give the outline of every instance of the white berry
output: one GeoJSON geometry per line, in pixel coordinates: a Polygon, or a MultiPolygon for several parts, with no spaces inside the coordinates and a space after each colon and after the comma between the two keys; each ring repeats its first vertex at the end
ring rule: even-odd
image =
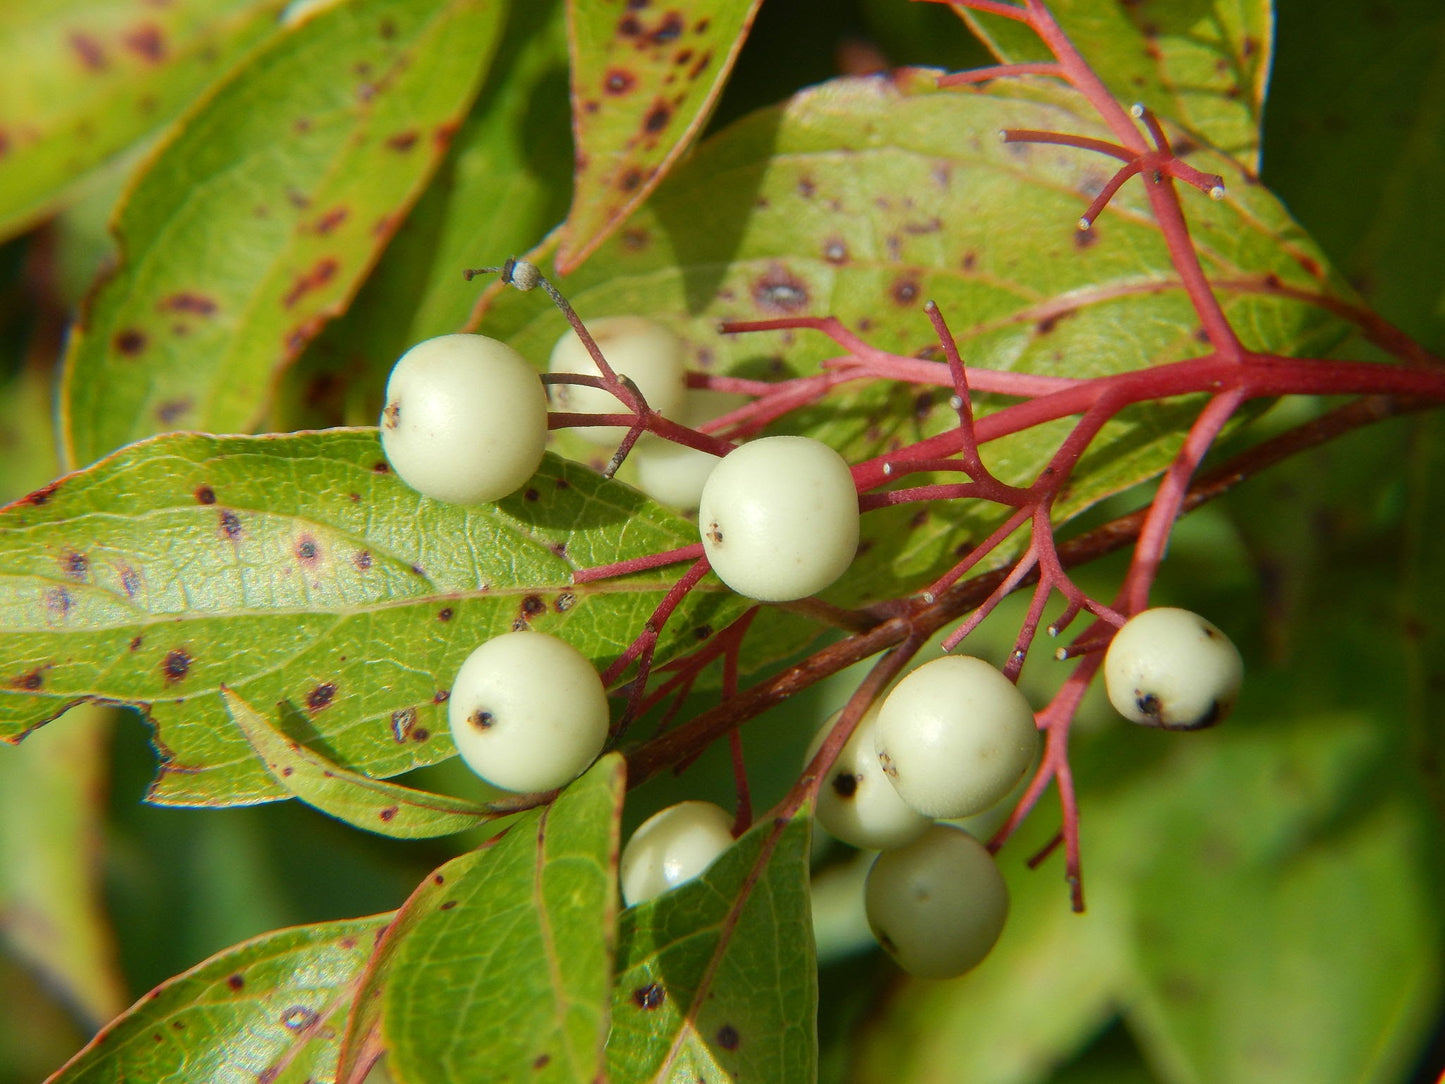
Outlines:
{"type": "Polygon", "coordinates": [[[859,510],[856,490],[848,464],[832,448],[814,439],[798,436],[775,436],[752,441],[731,452],[715,467],[705,483],[699,506],[699,524],[705,553],[718,578],[739,594],[761,601],[786,601],[810,596],[832,584],[846,571],[856,553],[859,534],[859,510]]]}
{"type": "Polygon", "coordinates": [[[547,402],[540,376],[511,346],[480,335],[452,334],[429,339],[412,347],[395,364],[386,386],[386,404],[381,421],[381,443],[388,462],[402,480],[422,494],[448,503],[471,504],[501,499],[522,486],[540,465],[547,436],[547,402]]]}
{"type": "MultiPolygon", "coordinates": [[[[635,446],[630,462],[634,465],[638,487],[660,503],[686,512],[698,508],[705,481],[722,457],[646,433],[635,446]]],[[[748,401],[744,396],[701,389],[688,389],[677,420],[693,428],[735,409],[748,401]]]]}
{"type": "MultiPolygon", "coordinates": [[[[860,849],[886,849],[900,846],[919,837],[933,822],[904,802],[886,778],[874,749],[874,733],[880,705],[876,703],[869,707],[823,780],[818,792],[815,811],[816,820],[833,836],[860,849]]],[[[841,711],[832,715],[815,736],[805,758],[805,763],[812,760],[840,717],[841,711]]]]}
{"type": "Polygon", "coordinates": [[[702,874],[733,842],[731,815],[715,804],[703,801],[686,801],[661,810],[643,823],[629,839],[621,854],[619,875],[624,903],[629,906],[644,902],[702,874]]]}
{"type": "MultiPolygon", "coordinates": [[[[673,418],[682,407],[685,388],[685,372],[682,344],[673,332],[652,320],[635,316],[612,316],[586,322],[586,326],[613,372],[630,378],[654,411],[673,418]]],[[[558,411],[573,413],[604,414],[628,413],[628,406],[605,389],[558,383],[550,388],[558,411]]],[[[601,373],[576,332],[570,329],[556,342],[549,360],[548,372],[596,376],[601,373]]],[[[571,431],[596,444],[616,444],[628,430],[618,426],[578,426],[571,431]]]]}
{"type": "Polygon", "coordinates": [[[1104,664],[1105,684],[1110,701],[1123,716],[1137,723],[1171,729],[1197,729],[1217,723],[1229,714],[1237,699],[1243,676],[1243,663],[1238,649],[1222,631],[1198,614],[1180,608],[1164,607],[1143,610],[1125,623],[1115,635],[1107,651],[1104,664]]]}
{"type": "Polygon", "coordinates": [[[600,754],[609,730],[609,708],[601,679],[590,661],[570,644],[545,633],[518,630],[484,642],[465,661],[455,679],[447,706],[452,737],[463,759],[482,779],[511,792],[535,792],[560,788],[582,773],[600,754]]]}
{"type": "Polygon", "coordinates": [[[1014,684],[991,664],[975,657],[948,655],[927,662],[907,675],[884,699],[875,731],[875,750],[888,778],[904,802],[927,816],[946,819],[969,816],[984,811],[1002,800],[1027,771],[1037,751],[1038,735],[1031,706],[1014,684]]]}
{"type": "Polygon", "coordinates": [[[970,970],[985,958],[1002,932],[1009,908],[1009,892],[989,851],[966,831],[950,825],[935,825],[917,840],[901,848],[882,852],[869,872],[865,887],[865,904],[870,926],[878,942],[906,971],[924,978],[951,978],[970,970]]]}

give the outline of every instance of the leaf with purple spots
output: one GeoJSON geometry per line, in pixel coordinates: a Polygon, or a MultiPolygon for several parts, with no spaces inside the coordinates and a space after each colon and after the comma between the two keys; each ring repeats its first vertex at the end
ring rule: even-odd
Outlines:
{"type": "Polygon", "coordinates": [[[290,738],[263,715],[224,686],[220,690],[230,716],[252,746],[273,778],[298,799],[347,823],[378,834],[410,839],[438,837],[486,825],[501,829],[508,812],[451,797],[387,783],[345,769],[290,738]]]}
{"type": "Polygon", "coordinates": [[[573,205],[562,231],[557,263],[564,273],[577,267],[642,203],[699,133],[717,99],[761,0],[722,0],[672,4],[664,0],[611,0],[605,3],[570,1],[569,10],[573,123],[577,147],[573,205]]]}
{"type": "Polygon", "coordinates": [[[275,931],[236,945],[156,987],[106,1027],[50,1079],[50,1084],[97,1084],[114,1081],[213,1081],[239,1079],[262,1081],[334,1080],[341,1028],[350,1004],[354,984],[390,914],[275,931]]]}
{"type": "Polygon", "coordinates": [[[315,11],[288,24],[178,124],[120,203],[114,223],[123,259],[115,273],[95,287],[88,316],[69,341],[62,387],[62,430],[72,465],[83,465],[126,443],[167,430],[249,431],[261,422],[277,379],[330,317],[343,310],[434,171],[484,77],[502,22],[501,6],[469,0],[419,4],[404,0],[359,0],[315,11]],[[404,129],[419,132],[418,140],[399,150],[394,137],[404,129]]]}

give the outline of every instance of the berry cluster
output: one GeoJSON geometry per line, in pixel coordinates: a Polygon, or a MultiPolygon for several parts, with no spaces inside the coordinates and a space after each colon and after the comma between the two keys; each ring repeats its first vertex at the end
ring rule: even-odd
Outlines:
{"type": "MultiPolygon", "coordinates": [[[[758,436],[736,447],[707,434],[700,418],[724,393],[689,388],[681,342],[669,330],[643,317],[613,316],[584,325],[533,266],[514,262],[503,269],[505,280],[524,290],[543,284],[573,323],[552,351],[545,378],[509,346],[479,335],[446,335],[416,345],[397,362],[387,386],[382,445],[395,473],[425,496],[461,504],[499,500],[523,486],[540,464],[549,428],[572,427],[588,442],[618,446],[609,473],[635,448],[641,484],[655,496],[698,511],[699,545],[656,560],[696,559],[630,651],[602,675],[575,647],[552,635],[530,631],[508,632],[476,647],[455,677],[448,706],[452,737],[464,760],[483,779],[504,790],[528,793],[558,790],[582,773],[647,702],[651,645],[678,599],[710,570],[737,594],[759,602],[797,602],[828,588],[848,571],[857,550],[861,510],[859,474],[831,447],[805,436],[758,436]],[[639,666],[621,726],[612,725],[607,693],[634,661],[639,666]]],[[[962,974],[984,959],[1003,930],[1009,894],[989,847],[951,821],[988,811],[1009,795],[1039,761],[1040,733],[1035,711],[1017,687],[1018,665],[1003,670],[972,656],[946,654],[914,668],[888,691],[859,689],[861,709],[839,711],[820,729],[808,752],[803,784],[823,828],[855,848],[878,851],[863,890],[868,921],[878,941],[907,971],[934,978],[962,974]]],[[[1189,730],[1218,722],[1234,704],[1243,671],[1238,652],[1217,628],[1193,613],[1166,608],[1141,611],[1112,634],[1103,666],[1109,696],[1122,715],[1140,724],[1189,730]]],[[[740,773],[738,817],[709,802],[685,801],[651,816],[626,843],[619,870],[624,902],[635,906],[702,874],[750,820],[745,780],[740,773]]],[[[634,564],[576,574],[598,578],[642,567],[634,564]]],[[[749,400],[731,396],[726,405],[746,415],[749,400]]],[[[746,621],[723,649],[735,652],[746,621]]],[[[923,498],[969,496],[947,490],[923,498]]]]}

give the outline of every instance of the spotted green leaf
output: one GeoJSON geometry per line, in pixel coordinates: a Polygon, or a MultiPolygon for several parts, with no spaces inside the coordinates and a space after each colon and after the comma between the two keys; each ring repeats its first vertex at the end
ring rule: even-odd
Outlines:
{"type": "Polygon", "coordinates": [[[122,253],[119,270],[99,285],[67,352],[61,403],[62,430],[74,464],[85,464],[127,442],[157,432],[186,428],[244,432],[260,420],[277,376],[329,318],[344,307],[434,169],[480,82],[500,27],[500,6],[476,0],[358,0],[328,7],[279,34],[180,123],[119,206],[115,226],[122,253]]]}
{"type": "Polygon", "coordinates": [[[505,836],[447,882],[446,899],[418,920],[398,945],[383,1002],[383,1028],[391,1074],[406,1084],[445,1080],[593,1081],[599,1075],[608,1028],[608,1006],[617,902],[616,859],[623,786],[622,758],[611,754],[566,788],[551,806],[520,816],[505,836]]]}
{"type": "Polygon", "coordinates": [[[476,803],[379,781],[344,769],[289,738],[262,714],[224,686],[220,689],[228,714],[256,751],[274,780],[301,800],[358,828],[400,838],[426,838],[464,831],[504,816],[476,803]]]}
{"type": "Polygon", "coordinates": [[[157,987],[109,1025],[49,1080],[51,1084],[164,1080],[330,1082],[334,1080],[340,1030],[351,995],[351,984],[369,957],[374,939],[391,917],[384,915],[276,931],[234,946],[157,987]]]}
{"type": "MultiPolygon", "coordinates": [[[[1252,172],[1259,170],[1261,128],[1273,46],[1274,18],[1271,0],[1204,0],[1198,3],[1171,3],[1164,0],[1054,0],[1048,5],[1068,36],[1107,85],[1125,104],[1140,102],[1202,140],[1234,157],[1252,172]]],[[[1051,58],[1037,35],[1016,21],[968,12],[967,19],[1003,63],[1047,61],[1051,58]]]]}
{"type": "Polygon", "coordinates": [[[812,1080],[816,1072],[817,973],[812,940],[807,877],[808,830],[806,817],[782,823],[764,820],[724,853],[700,879],[622,913],[611,1030],[607,1047],[609,1075],[614,1084],[639,1084],[644,1081],[812,1080]]]}
{"type": "Polygon", "coordinates": [[[562,232],[557,266],[567,272],[576,267],[645,200],[700,130],[716,101],[761,0],[712,0],[675,7],[608,0],[603,3],[568,0],[573,118],[577,149],[573,204],[562,232]]]}
{"type": "Polygon", "coordinates": [[[64,0],[60,3],[10,0],[0,10],[0,53],[7,61],[0,69],[0,237],[15,234],[79,196],[93,170],[118,156],[139,139],[168,122],[233,61],[274,29],[283,0],[229,0],[140,5],[121,0],[64,0]]]}
{"type": "MultiPolygon", "coordinates": [[[[259,437],[161,436],[136,445],[0,510],[0,735],[12,741],[79,700],[100,699],[140,706],[154,723],[162,764],[151,800],[179,804],[246,804],[286,797],[224,710],[222,684],[253,705],[277,706],[279,728],[291,739],[349,770],[380,778],[454,755],[444,711],[452,676],[478,642],[514,628],[531,627],[561,635],[603,668],[627,647],[676,576],[670,568],[590,587],[571,585],[572,570],[696,542],[696,527],[584,468],[549,457],[527,489],[495,505],[453,507],[418,496],[387,470],[374,429],[259,437]]],[[[696,642],[698,625],[721,627],[743,607],[718,584],[693,593],[664,632],[662,658],[696,642]]]]}

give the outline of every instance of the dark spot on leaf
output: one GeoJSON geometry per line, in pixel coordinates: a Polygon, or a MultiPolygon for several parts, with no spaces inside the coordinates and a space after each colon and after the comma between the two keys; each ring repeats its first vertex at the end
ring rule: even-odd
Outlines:
{"type": "Polygon", "coordinates": [[[665,1000],[665,991],[662,986],[656,983],[651,983],[632,990],[632,999],[639,1008],[646,1010],[653,1010],[660,1006],[665,1000]]]}
{"type": "Polygon", "coordinates": [[[284,1011],[280,1018],[283,1026],[290,1030],[300,1030],[310,1026],[318,1020],[318,1014],[313,1010],[300,1006],[292,1006],[284,1011]]]}
{"type": "Polygon", "coordinates": [[[836,265],[846,263],[849,256],[849,252],[846,243],[837,237],[828,239],[824,244],[823,254],[826,261],[836,265]]]}
{"type": "Polygon", "coordinates": [[[8,153],[10,143],[8,134],[0,129],[0,158],[3,158],[8,153]]]}
{"type": "Polygon", "coordinates": [[[390,472],[389,464],[383,460],[374,463],[371,468],[374,473],[385,474],[390,472]]]}
{"type": "Polygon", "coordinates": [[[19,503],[38,507],[47,504],[56,491],[60,488],[61,483],[56,481],[34,491],[22,499],[19,503]]]}
{"type": "Polygon", "coordinates": [[[617,29],[619,35],[626,37],[634,37],[640,34],[642,29],[640,21],[634,15],[628,14],[619,21],[617,29]]]}
{"type": "Polygon", "coordinates": [[[413,706],[391,712],[391,728],[394,740],[398,743],[404,743],[411,734],[416,720],[416,711],[413,706]]]}
{"type": "Polygon", "coordinates": [[[340,269],[339,261],[331,256],[317,261],[309,271],[297,277],[282,300],[284,307],[291,308],[308,293],[324,286],[333,279],[340,269]]]}
{"type": "Polygon", "coordinates": [[[195,499],[200,503],[204,505],[213,505],[216,501],[216,496],[214,490],[208,485],[200,485],[194,492],[195,499]]]}
{"type": "Polygon", "coordinates": [[[415,145],[419,137],[418,131],[410,129],[393,134],[386,141],[386,146],[391,149],[400,152],[408,151],[415,145]]]}
{"type": "Polygon", "coordinates": [[[565,592],[558,596],[554,602],[554,609],[559,613],[565,613],[575,605],[576,597],[573,593],[565,592]]]}
{"type": "Polygon", "coordinates": [[[384,40],[391,40],[395,38],[397,33],[397,28],[394,22],[390,19],[383,19],[379,26],[379,36],[384,40]]]}
{"type": "Polygon", "coordinates": [[[349,214],[348,208],[343,207],[335,207],[320,217],[314,225],[314,229],[317,234],[326,235],[332,232],[346,220],[349,214]]]}
{"type": "Polygon", "coordinates": [[[315,565],[319,560],[320,550],[317,542],[309,536],[303,536],[298,541],[295,548],[295,554],[298,560],[307,565],[315,565]]]}
{"type": "Polygon", "coordinates": [[[555,488],[559,490],[565,490],[570,489],[570,484],[565,478],[558,478],[555,482],[555,488]]]}
{"type": "MultiPolygon", "coordinates": [[[[701,55],[697,61],[692,67],[688,74],[690,79],[697,79],[706,68],[710,65],[712,58],[712,52],[709,50],[701,55]]],[[[705,19],[700,25],[705,26],[707,21],[705,19]]]]}
{"type": "Polygon", "coordinates": [[[648,231],[642,228],[633,227],[623,230],[620,235],[620,241],[623,247],[630,251],[639,251],[646,247],[649,239],[648,231]]]}
{"type": "Polygon", "coordinates": [[[353,556],[352,561],[356,568],[362,571],[366,571],[372,567],[373,560],[371,554],[367,551],[364,550],[356,552],[353,556]]]}
{"type": "Polygon", "coordinates": [[[539,1071],[545,1068],[551,1062],[551,1055],[544,1052],[536,1057],[533,1062],[532,1067],[535,1071],[539,1071]]]}
{"type": "Polygon", "coordinates": [[[333,683],[328,682],[319,684],[307,694],[307,708],[312,712],[317,712],[329,706],[332,702],[337,691],[337,686],[333,683]]]}
{"type": "Polygon", "coordinates": [[[227,977],[227,985],[234,990],[240,990],[244,985],[244,980],[241,974],[234,973],[227,977]]]}
{"type": "Polygon", "coordinates": [[[218,307],[215,301],[201,294],[183,291],[170,295],[162,300],[158,307],[164,311],[202,316],[211,316],[215,314],[218,307]]]}
{"type": "Polygon", "coordinates": [[[930,517],[927,508],[920,508],[909,520],[909,526],[915,529],[923,526],[928,522],[930,517]]]}
{"type": "Polygon", "coordinates": [[[89,35],[79,31],[71,31],[68,40],[69,44],[85,67],[91,70],[103,70],[107,65],[107,59],[100,43],[94,38],[89,35]]]}
{"type": "Polygon", "coordinates": [[[540,496],[539,491],[532,487],[528,487],[523,494],[524,501],[533,502],[539,500],[540,496]]]}
{"type": "Polygon", "coordinates": [[[171,1025],[174,1030],[184,1030],[186,1026],[184,1022],[180,1020],[173,1020],[171,1025]]]}
{"type": "Polygon", "coordinates": [[[901,305],[908,305],[914,303],[919,295],[919,287],[916,280],[909,278],[903,278],[895,281],[890,290],[891,296],[895,302],[901,305]]]}
{"type": "Polygon", "coordinates": [[[84,581],[88,572],[89,566],[88,558],[82,553],[72,552],[65,555],[61,560],[61,564],[66,576],[79,581],[84,581]]]}
{"type": "Polygon", "coordinates": [[[140,329],[128,328],[119,332],[114,336],[113,345],[116,351],[127,357],[133,357],[141,353],[147,344],[147,337],[140,329]]]}
{"type": "Polygon", "coordinates": [[[438,620],[443,622],[450,621],[454,615],[454,613],[451,607],[444,607],[438,614],[438,620]]]}
{"type": "Polygon", "coordinates": [[[1036,330],[1039,335],[1046,335],[1051,333],[1056,327],[1059,319],[1058,315],[1050,315],[1038,321],[1036,325],[1036,330]]]}
{"type": "Polygon", "coordinates": [[[1096,224],[1088,230],[1075,230],[1073,237],[1074,248],[1082,250],[1089,248],[1098,242],[1099,226],[1096,224]]]}
{"type": "Polygon", "coordinates": [[[122,587],[128,597],[134,597],[140,587],[140,576],[136,571],[128,566],[121,566],[120,571],[120,576],[122,587]]]}
{"type": "Polygon", "coordinates": [[[219,512],[219,521],[222,532],[230,541],[236,541],[240,539],[243,533],[243,528],[239,516],[233,511],[228,508],[219,512]]]}
{"type": "Polygon", "coordinates": [[[173,426],[192,410],[193,402],[188,398],[181,398],[160,403],[155,410],[155,416],[162,425],[173,426]]]}
{"type": "Polygon", "coordinates": [[[412,740],[419,743],[428,741],[431,735],[427,728],[417,727],[412,734],[412,740]]]}
{"type": "Polygon", "coordinates": [[[754,282],[751,291],[752,299],[759,309],[770,313],[791,314],[807,307],[810,299],[806,283],[782,266],[775,264],[754,282]]]}
{"type": "Polygon", "coordinates": [[[736,1050],[740,1043],[740,1036],[736,1028],[730,1024],[724,1024],[718,1031],[716,1035],[716,1043],[725,1050],[736,1050]]]}
{"type": "Polygon", "coordinates": [[[643,172],[636,168],[631,168],[625,172],[619,180],[618,184],[620,189],[625,192],[631,192],[637,189],[642,184],[644,177],[643,172]]]}
{"type": "Polygon", "coordinates": [[[282,768],[282,777],[289,777],[294,774],[294,767],[287,765],[282,768]]]}
{"type": "Polygon", "coordinates": [[[523,614],[529,617],[534,617],[546,611],[546,605],[538,595],[527,595],[522,601],[521,606],[521,610],[523,614]]]}
{"type": "Polygon", "coordinates": [[[394,806],[390,806],[382,809],[378,813],[378,818],[384,822],[389,822],[396,816],[399,811],[398,807],[394,806]]]}
{"type": "Polygon", "coordinates": [[[459,128],[459,122],[447,122],[439,125],[433,132],[432,141],[437,149],[444,151],[449,147],[459,128]]]}
{"type": "Polygon", "coordinates": [[[835,793],[841,798],[847,799],[853,797],[857,793],[858,777],[852,772],[839,772],[832,778],[832,786],[835,793]]]}
{"type": "Polygon", "coordinates": [[[1320,278],[1321,272],[1319,264],[1312,258],[1306,255],[1297,255],[1296,258],[1302,269],[1312,277],[1320,278]]]}
{"type": "Polygon", "coordinates": [[[68,589],[61,587],[48,588],[45,594],[45,604],[50,613],[62,620],[67,616],[73,604],[73,600],[68,589]]]}
{"type": "Polygon", "coordinates": [[[450,696],[450,690],[438,690],[432,698],[432,702],[439,705],[448,701],[450,696]]]}
{"type": "Polygon", "coordinates": [[[696,627],[693,631],[694,638],[699,641],[705,641],[710,638],[714,633],[713,629],[709,624],[704,624],[696,627]]]}
{"type": "Polygon", "coordinates": [[[11,684],[17,688],[29,691],[34,691],[42,688],[44,680],[42,668],[37,668],[12,680],[11,684]]]}
{"type": "Polygon", "coordinates": [[[650,134],[660,133],[668,124],[672,115],[672,109],[664,102],[657,100],[643,119],[643,129],[650,134]]]}
{"type": "Polygon", "coordinates": [[[439,906],[439,910],[443,910],[443,911],[452,909],[457,905],[458,901],[456,900],[449,900],[444,902],[439,906]]]}
{"type": "Polygon", "coordinates": [[[682,49],[673,57],[673,64],[679,66],[686,65],[695,55],[693,49],[682,49]]]}
{"type": "Polygon", "coordinates": [[[676,11],[670,11],[664,17],[661,23],[649,36],[650,43],[654,45],[661,45],[669,43],[680,37],[685,27],[682,15],[676,11]]]}
{"type": "Polygon", "coordinates": [[[126,33],[122,39],[126,48],[148,63],[158,63],[166,58],[166,45],[161,29],[153,24],[143,24],[126,33]]]}
{"type": "Polygon", "coordinates": [[[138,635],[130,640],[129,649],[132,652],[139,650],[144,641],[142,636],[138,635]]]}
{"type": "Polygon", "coordinates": [[[605,92],[612,95],[618,95],[625,94],[635,86],[635,77],[628,71],[616,68],[612,68],[605,73],[603,84],[605,92]]]}
{"type": "Polygon", "coordinates": [[[168,653],[162,663],[162,669],[167,683],[171,684],[181,681],[187,676],[193,660],[187,651],[181,648],[175,648],[168,653]]]}

